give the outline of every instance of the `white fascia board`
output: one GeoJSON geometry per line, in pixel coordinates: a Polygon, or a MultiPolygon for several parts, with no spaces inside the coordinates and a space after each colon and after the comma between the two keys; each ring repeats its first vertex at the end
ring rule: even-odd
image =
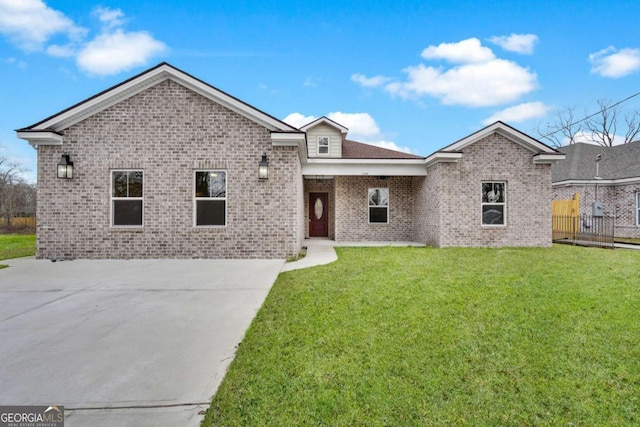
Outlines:
{"type": "Polygon", "coordinates": [[[169,79],[243,116],[248,119],[265,127],[270,130],[294,131],[296,129],[261,111],[207,84],[168,65],[163,65],[139,76],[80,104],[61,114],[55,116],[33,128],[37,130],[46,129],[63,130],[89,117],[145,90],[165,80],[169,79]]]}
{"type": "Polygon", "coordinates": [[[425,158],[424,162],[426,165],[428,167],[436,163],[443,162],[456,162],[464,156],[461,152],[437,152],[425,158]]]}
{"type": "Polygon", "coordinates": [[[540,153],[533,156],[533,164],[552,164],[557,161],[564,160],[566,157],[566,155],[562,153],[555,154],[547,153],[540,153]]]}
{"type": "Polygon", "coordinates": [[[568,180],[553,182],[552,185],[554,187],[569,186],[592,186],[599,185],[614,186],[632,184],[640,183],[640,177],[629,177],[631,178],[613,179],[602,179],[580,180],[568,180]]]}
{"type": "Polygon", "coordinates": [[[17,134],[18,138],[28,141],[31,146],[35,148],[39,145],[62,145],[63,141],[63,135],[57,133],[52,131],[18,131],[17,134]]]}
{"type": "Polygon", "coordinates": [[[308,159],[306,164],[302,165],[302,174],[314,176],[320,175],[347,176],[426,176],[427,172],[423,159],[392,160],[386,159],[308,159]]]}

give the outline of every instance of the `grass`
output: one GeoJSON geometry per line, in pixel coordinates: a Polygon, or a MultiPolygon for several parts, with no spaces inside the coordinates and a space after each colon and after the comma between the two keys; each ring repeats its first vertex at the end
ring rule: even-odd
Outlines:
{"type": "MultiPolygon", "coordinates": [[[[15,258],[35,255],[35,235],[31,234],[30,235],[18,234],[0,234],[0,260],[10,259],[15,258]]],[[[0,263],[0,268],[8,267],[0,263]]]]}
{"type": "Polygon", "coordinates": [[[640,414],[640,254],[634,251],[608,250],[557,245],[549,249],[338,248],[339,261],[329,265],[281,274],[242,342],[226,376],[205,417],[203,426],[302,425],[362,426],[420,425],[492,426],[573,425],[639,425],[640,414]]]}

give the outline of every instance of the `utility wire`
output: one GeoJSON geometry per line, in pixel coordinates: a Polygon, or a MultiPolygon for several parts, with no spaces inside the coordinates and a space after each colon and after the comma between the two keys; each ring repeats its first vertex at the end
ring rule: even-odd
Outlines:
{"type": "Polygon", "coordinates": [[[640,91],[634,94],[607,107],[596,112],[581,119],[571,123],[558,129],[545,135],[541,136],[541,138],[545,138],[567,129],[570,129],[572,126],[587,120],[593,117],[602,113],[603,112],[613,108],[639,95],[640,95],[640,91]]]}

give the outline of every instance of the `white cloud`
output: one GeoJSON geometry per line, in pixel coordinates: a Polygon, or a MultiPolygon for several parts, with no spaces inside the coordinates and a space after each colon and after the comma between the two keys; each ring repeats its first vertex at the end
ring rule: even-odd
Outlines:
{"type": "Polygon", "coordinates": [[[63,58],[72,57],[76,55],[76,47],[74,44],[60,45],[54,45],[47,46],[46,53],[55,57],[59,57],[63,58]]]}
{"type": "Polygon", "coordinates": [[[48,55],[61,58],[75,58],[78,67],[88,73],[98,75],[109,75],[128,70],[134,67],[144,65],[153,57],[167,51],[166,45],[152,37],[147,31],[127,32],[121,28],[126,21],[123,10],[104,7],[96,7],[91,14],[102,24],[99,34],[92,39],[87,38],[88,30],[78,26],[61,12],[48,7],[42,0],[0,0],[0,34],[4,34],[26,51],[43,50],[48,55]],[[68,39],[66,43],[54,44],[44,47],[52,37],[65,34],[68,39]]]}
{"type": "Polygon", "coordinates": [[[537,75],[511,61],[500,59],[494,59],[484,63],[465,64],[445,71],[421,64],[414,67],[409,67],[404,70],[408,77],[406,82],[394,82],[387,85],[386,89],[390,94],[399,96],[403,98],[409,98],[427,95],[440,99],[444,105],[459,105],[475,107],[493,106],[515,101],[523,95],[532,91],[537,87],[537,75]]]}
{"type": "Polygon", "coordinates": [[[538,40],[538,36],[533,34],[512,34],[508,36],[494,36],[489,39],[490,42],[495,44],[508,51],[517,53],[530,55],[533,54],[534,46],[538,40]]]}
{"type": "Polygon", "coordinates": [[[112,9],[105,7],[98,6],[93,10],[92,14],[97,17],[100,22],[104,25],[104,29],[107,31],[116,27],[120,27],[125,23],[124,14],[120,9],[112,9]]]}
{"type": "Polygon", "coordinates": [[[493,114],[482,122],[484,125],[488,125],[500,120],[505,122],[512,123],[521,122],[535,118],[543,117],[550,108],[541,102],[530,102],[528,103],[524,103],[504,109],[493,114]]]}
{"type": "Polygon", "coordinates": [[[350,79],[366,87],[381,87],[392,96],[398,96],[405,99],[417,99],[428,96],[438,99],[445,105],[459,105],[471,107],[482,107],[499,105],[516,101],[521,97],[537,88],[537,75],[526,68],[513,61],[497,58],[490,49],[482,45],[476,37],[454,43],[442,43],[436,46],[432,45],[423,50],[422,57],[429,60],[445,60],[456,65],[447,67],[427,65],[423,63],[403,69],[406,76],[405,80],[393,79],[384,76],[368,77],[362,74],[353,74],[350,79]]]}
{"type": "Polygon", "coordinates": [[[351,80],[365,87],[377,87],[382,85],[386,83],[391,80],[389,77],[382,76],[380,75],[372,77],[366,77],[364,74],[356,73],[351,76],[351,80]]]}
{"type": "Polygon", "coordinates": [[[0,33],[7,35],[11,40],[21,48],[28,51],[40,50],[49,39],[58,34],[63,34],[75,41],[85,36],[87,30],[74,24],[73,21],[60,12],[49,7],[41,0],[0,0],[0,33]]]}
{"type": "Polygon", "coordinates": [[[589,60],[592,64],[591,72],[605,77],[614,78],[619,78],[631,74],[640,70],[640,49],[628,48],[618,50],[612,46],[589,55],[589,60]]]}
{"type": "Polygon", "coordinates": [[[380,134],[380,130],[374,119],[367,113],[354,113],[332,112],[326,116],[330,119],[349,129],[349,136],[358,139],[364,139],[378,136],[380,134]]]}
{"type": "Polygon", "coordinates": [[[112,75],[147,63],[152,57],[164,53],[167,49],[165,44],[155,39],[148,33],[144,31],[136,32],[125,32],[121,29],[117,29],[113,32],[101,34],[82,48],[77,57],[77,64],[83,70],[92,74],[101,75],[112,75]]]}
{"type": "Polygon", "coordinates": [[[317,119],[313,116],[305,116],[297,112],[295,112],[290,114],[282,120],[286,123],[297,128],[299,128],[317,119]]]}
{"type": "Polygon", "coordinates": [[[443,59],[455,63],[484,63],[492,60],[496,57],[489,48],[482,46],[480,41],[476,38],[471,38],[455,43],[442,43],[437,46],[429,46],[423,50],[421,56],[425,59],[443,59]]]}

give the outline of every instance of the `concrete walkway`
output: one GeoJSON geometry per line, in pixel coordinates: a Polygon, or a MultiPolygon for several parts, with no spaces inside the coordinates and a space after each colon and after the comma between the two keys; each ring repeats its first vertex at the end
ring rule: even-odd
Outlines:
{"type": "Polygon", "coordinates": [[[298,261],[286,263],[281,271],[283,272],[295,270],[332,263],[338,259],[334,247],[375,247],[392,246],[405,247],[409,246],[424,247],[424,244],[413,242],[387,242],[383,241],[377,242],[337,242],[333,240],[325,239],[306,239],[303,246],[307,248],[306,256],[298,261]]]}

